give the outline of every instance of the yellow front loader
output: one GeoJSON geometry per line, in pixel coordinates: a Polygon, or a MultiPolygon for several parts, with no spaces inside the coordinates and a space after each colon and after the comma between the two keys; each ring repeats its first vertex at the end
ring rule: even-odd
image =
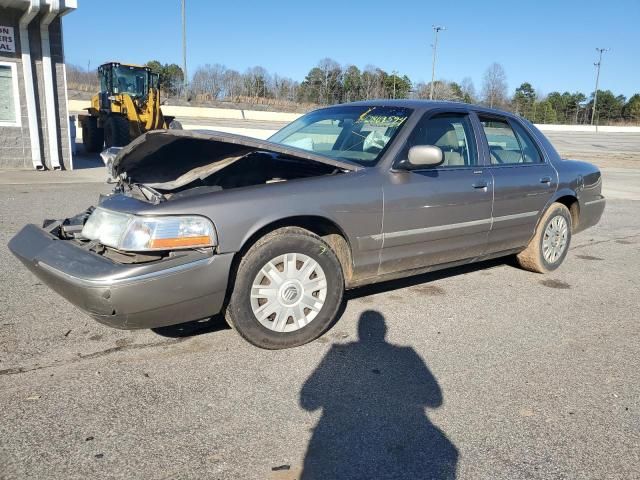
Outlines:
{"type": "Polygon", "coordinates": [[[78,119],[82,129],[83,143],[87,152],[100,152],[104,147],[121,146],[128,144],[131,140],[148,131],[158,129],[168,129],[174,117],[164,116],[160,107],[159,76],[147,67],[110,62],[102,65],[97,69],[100,82],[100,92],[93,96],[87,115],[79,115],[78,119]]]}

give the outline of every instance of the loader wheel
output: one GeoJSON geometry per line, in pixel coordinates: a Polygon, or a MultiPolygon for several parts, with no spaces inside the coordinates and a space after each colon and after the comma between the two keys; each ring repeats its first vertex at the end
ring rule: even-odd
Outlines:
{"type": "Polygon", "coordinates": [[[113,146],[120,147],[127,145],[130,141],[129,126],[129,121],[124,117],[116,115],[111,115],[106,119],[104,130],[105,146],[108,148],[113,146]]]}
{"type": "Polygon", "coordinates": [[[98,128],[97,122],[97,118],[93,117],[87,117],[82,123],[82,130],[83,144],[87,153],[96,153],[102,151],[104,143],[104,131],[102,128],[98,128]]]}

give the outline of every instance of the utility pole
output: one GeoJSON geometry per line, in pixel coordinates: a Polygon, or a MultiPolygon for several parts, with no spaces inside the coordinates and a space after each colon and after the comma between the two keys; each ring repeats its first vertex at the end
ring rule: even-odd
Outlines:
{"type": "Polygon", "coordinates": [[[441,31],[446,29],[444,26],[432,25],[433,31],[434,29],[434,34],[435,38],[433,46],[432,69],[432,75],[430,89],[430,100],[433,100],[434,94],[435,69],[437,52],[438,38],[438,33],[441,31]]]}
{"type": "MultiPolygon", "coordinates": [[[[594,101],[592,110],[591,125],[594,125],[594,122],[596,113],[597,99],[599,84],[599,78],[602,58],[602,54],[609,50],[605,48],[596,48],[596,50],[599,54],[598,62],[594,63],[597,72],[596,76],[596,80],[594,96],[594,101]]],[[[596,128],[597,131],[597,125],[596,128]]]]}
{"type": "Polygon", "coordinates": [[[188,80],[187,69],[187,58],[186,35],[186,8],[185,6],[186,0],[181,0],[182,27],[182,39],[183,69],[183,86],[185,98],[187,95],[188,80]]]}
{"type": "Polygon", "coordinates": [[[397,98],[396,97],[396,83],[397,71],[395,70],[392,71],[393,79],[393,99],[397,98]]]}

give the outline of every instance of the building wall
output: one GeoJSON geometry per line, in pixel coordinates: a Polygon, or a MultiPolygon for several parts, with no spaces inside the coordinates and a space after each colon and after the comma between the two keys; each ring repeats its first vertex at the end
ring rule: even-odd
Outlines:
{"type": "MultiPolygon", "coordinates": [[[[12,127],[0,126],[0,168],[33,168],[23,74],[19,28],[19,20],[23,12],[15,9],[1,8],[0,13],[0,25],[14,27],[16,53],[0,53],[0,61],[15,63],[17,67],[22,121],[20,127],[12,127]]],[[[71,165],[71,155],[68,136],[69,132],[64,76],[64,57],[61,20],[58,16],[49,27],[51,50],[51,59],[54,73],[53,77],[57,117],[56,126],[56,135],[58,139],[58,154],[62,168],[69,169],[71,165]]],[[[52,168],[48,142],[47,115],[44,90],[44,74],[42,66],[42,48],[40,32],[40,22],[43,17],[40,13],[30,24],[29,33],[36,102],[38,130],[40,134],[40,148],[42,161],[47,169],[52,168]]]]}
{"type": "Polygon", "coordinates": [[[12,26],[14,30],[16,53],[0,53],[0,62],[16,63],[16,72],[18,76],[18,85],[21,116],[21,127],[14,127],[0,126],[0,168],[5,168],[10,167],[19,168],[32,167],[30,142],[25,92],[24,87],[23,70],[21,58],[21,49],[18,24],[21,12],[12,9],[2,8],[0,11],[0,25],[8,26],[12,26]]]}

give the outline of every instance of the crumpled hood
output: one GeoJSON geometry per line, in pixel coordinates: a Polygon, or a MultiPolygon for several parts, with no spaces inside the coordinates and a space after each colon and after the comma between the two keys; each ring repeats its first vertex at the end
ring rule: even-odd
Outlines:
{"type": "Polygon", "coordinates": [[[235,134],[214,131],[154,130],[142,135],[120,150],[113,162],[112,170],[114,178],[119,177],[125,174],[130,181],[138,183],[160,183],[173,181],[193,170],[208,166],[215,168],[215,163],[222,163],[221,167],[238,158],[255,151],[264,151],[321,163],[350,171],[355,171],[364,168],[356,163],[330,158],[297,148],[235,134]]]}

